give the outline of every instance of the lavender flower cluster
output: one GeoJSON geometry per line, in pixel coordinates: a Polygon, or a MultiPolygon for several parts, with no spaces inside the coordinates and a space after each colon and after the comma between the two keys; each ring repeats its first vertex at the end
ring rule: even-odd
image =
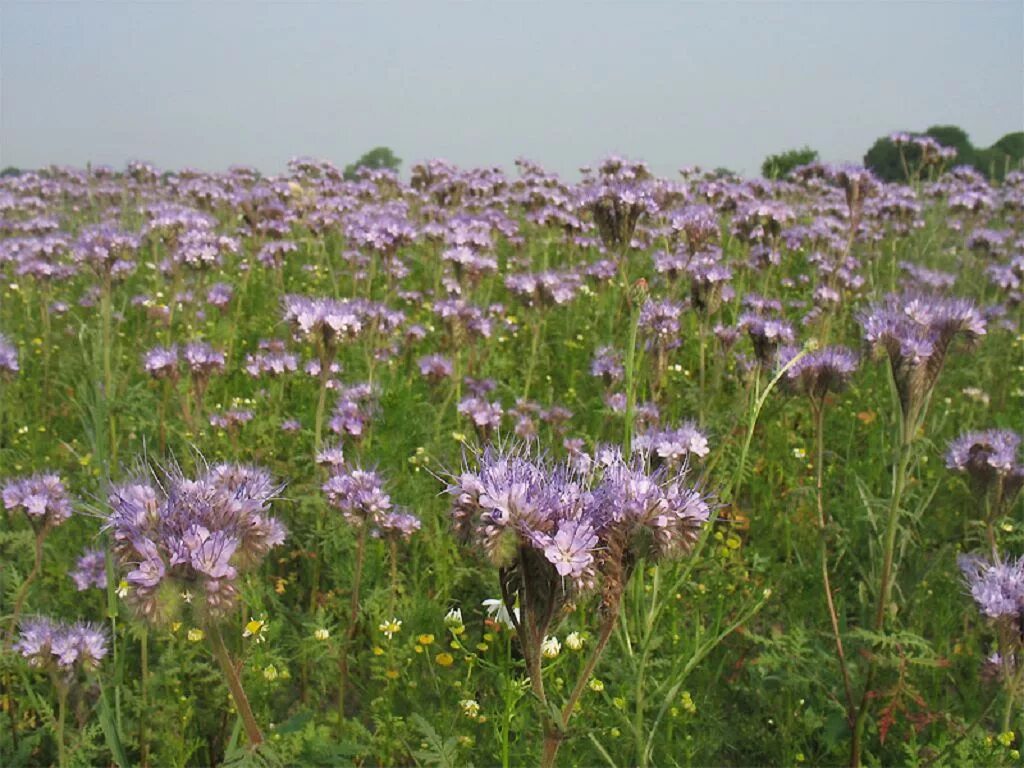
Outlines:
{"type": "Polygon", "coordinates": [[[697,488],[687,483],[686,471],[664,466],[651,470],[644,454],[625,460],[616,449],[602,449],[589,463],[588,471],[581,471],[580,464],[555,464],[523,447],[488,447],[459,475],[453,478],[448,492],[453,496],[453,524],[461,539],[481,547],[491,563],[502,569],[516,568],[527,551],[535,554],[548,580],[561,582],[563,591],[585,591],[595,587],[602,577],[623,585],[633,564],[642,556],[654,560],[688,550],[711,515],[708,498],[697,488]]]}
{"type": "Polygon", "coordinates": [[[56,526],[68,519],[72,513],[72,503],[63,483],[57,474],[43,473],[8,481],[0,494],[7,510],[21,509],[32,519],[37,520],[46,525],[56,526]]]}
{"type": "Polygon", "coordinates": [[[45,618],[30,618],[21,623],[19,638],[14,647],[28,662],[30,666],[41,669],[55,669],[69,675],[77,671],[93,671],[108,652],[108,640],[104,629],[91,624],[80,622],[69,624],[45,618]]]}
{"type": "Polygon", "coordinates": [[[127,572],[128,596],[143,617],[155,623],[163,623],[179,614],[182,602],[192,604],[202,621],[221,618],[234,606],[238,593],[238,576],[258,564],[269,550],[285,541],[284,525],[269,515],[269,504],[281,489],[263,469],[222,463],[194,480],[183,477],[178,471],[164,472],[162,477],[144,476],[134,482],[113,488],[108,496],[110,510],[105,526],[111,532],[118,561],[127,572]]]}

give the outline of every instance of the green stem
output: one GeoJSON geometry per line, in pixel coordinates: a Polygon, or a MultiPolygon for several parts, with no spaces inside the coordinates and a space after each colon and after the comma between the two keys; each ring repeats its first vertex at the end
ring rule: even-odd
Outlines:
{"type": "Polygon", "coordinates": [[[627,401],[626,405],[624,438],[623,443],[624,457],[628,460],[632,452],[632,444],[634,428],[634,416],[636,400],[636,345],[640,313],[638,308],[633,308],[630,323],[630,330],[625,365],[625,380],[627,401]]]}
{"type": "Polygon", "coordinates": [[[219,628],[211,625],[207,630],[213,654],[220,668],[233,699],[250,743],[250,749],[255,750],[263,741],[263,736],[253,714],[242,684],[238,669],[225,644],[219,628]]]}
{"type": "Polygon", "coordinates": [[[843,680],[848,718],[852,718],[855,706],[852,685],[845,655],[837,613],[834,602],[828,565],[829,558],[828,541],[828,523],[824,508],[823,476],[824,436],[824,403],[812,399],[812,407],[815,423],[815,445],[816,493],[819,533],[819,541],[822,582],[834,640],[836,648],[836,654],[843,680]]]}
{"type": "Polygon", "coordinates": [[[348,656],[354,641],[358,626],[361,581],[364,561],[368,524],[364,523],[360,529],[357,544],[347,629],[345,642],[341,646],[339,662],[339,726],[344,722],[345,714],[344,710],[349,674],[348,656]]]}
{"type": "Polygon", "coordinates": [[[49,524],[45,523],[36,534],[34,546],[34,559],[33,566],[16,593],[8,638],[8,648],[12,646],[17,629],[19,620],[30,586],[38,577],[41,571],[43,555],[43,543],[49,531],[49,524]]]}
{"type": "Polygon", "coordinates": [[[64,768],[68,765],[65,739],[66,711],[67,707],[68,687],[67,683],[62,681],[57,684],[58,690],[58,718],[56,726],[56,737],[58,752],[58,764],[60,768],[64,768]]]}

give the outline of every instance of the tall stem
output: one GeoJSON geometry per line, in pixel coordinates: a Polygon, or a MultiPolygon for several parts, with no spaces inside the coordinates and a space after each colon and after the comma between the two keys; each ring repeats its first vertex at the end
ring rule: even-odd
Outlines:
{"type": "Polygon", "coordinates": [[[339,667],[339,724],[343,722],[345,717],[344,706],[349,674],[348,655],[356,635],[358,624],[361,578],[365,556],[365,547],[367,535],[368,525],[364,522],[360,529],[358,538],[349,611],[348,624],[346,631],[346,641],[342,645],[340,652],[339,667]]]}
{"type": "Polygon", "coordinates": [[[148,628],[143,627],[140,642],[141,670],[141,702],[139,718],[139,738],[141,755],[140,760],[142,768],[147,768],[149,761],[148,723],[148,692],[149,670],[148,635],[148,628]]]}
{"type": "MultiPolygon", "coordinates": [[[[890,600],[893,578],[893,566],[901,500],[906,486],[906,478],[912,454],[912,446],[917,424],[924,414],[912,414],[907,418],[899,410],[899,439],[892,483],[892,492],[888,512],[883,553],[883,564],[873,628],[878,633],[884,628],[886,610],[890,600]]],[[[871,695],[877,671],[876,660],[872,657],[869,661],[864,688],[858,708],[851,745],[851,765],[855,768],[861,764],[862,743],[871,701],[871,695]]]]}
{"type": "Polygon", "coordinates": [[[58,693],[58,718],[56,726],[56,737],[58,752],[58,764],[60,768],[64,768],[68,765],[65,738],[66,711],[67,707],[68,685],[64,680],[57,683],[58,693]]]}
{"type": "Polygon", "coordinates": [[[626,396],[625,428],[623,444],[624,457],[628,460],[632,452],[632,444],[634,427],[636,396],[636,345],[639,321],[639,309],[633,308],[632,313],[628,346],[626,355],[625,372],[626,396]]]}
{"type": "Polygon", "coordinates": [[[253,714],[242,684],[238,669],[231,657],[218,627],[208,627],[211,648],[220,668],[233,699],[249,741],[251,750],[257,748],[263,741],[263,736],[253,714]]]}
{"type": "Polygon", "coordinates": [[[43,543],[49,531],[49,524],[44,524],[37,533],[35,538],[33,567],[20,586],[16,594],[8,638],[8,648],[12,646],[19,620],[29,588],[39,575],[41,571],[43,555],[43,543]]]}
{"type": "Polygon", "coordinates": [[[819,540],[822,581],[836,649],[837,660],[842,674],[846,699],[848,719],[853,717],[855,705],[849,671],[845,656],[837,613],[834,603],[828,565],[828,547],[827,518],[824,510],[823,485],[824,403],[812,399],[812,408],[815,421],[816,453],[815,459],[816,475],[816,493],[819,533],[819,540]]]}

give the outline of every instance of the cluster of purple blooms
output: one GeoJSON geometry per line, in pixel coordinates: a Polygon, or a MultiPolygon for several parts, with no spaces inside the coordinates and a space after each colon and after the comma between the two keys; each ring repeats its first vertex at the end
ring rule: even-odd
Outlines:
{"type": "Polygon", "coordinates": [[[9,378],[18,374],[19,368],[18,349],[0,332],[0,379],[9,378]]]}
{"type": "Polygon", "coordinates": [[[355,528],[367,526],[374,536],[403,540],[408,540],[421,526],[421,521],[415,515],[394,508],[390,495],[385,491],[383,479],[377,471],[350,466],[344,460],[340,447],[324,450],[318,457],[318,463],[329,467],[330,475],[322,488],[331,506],[340,511],[346,522],[355,528]]]}
{"type": "Polygon", "coordinates": [[[74,582],[78,591],[84,591],[92,587],[105,590],[107,586],[106,553],[101,549],[89,549],[78,558],[75,569],[70,572],[70,576],[74,582]]]}
{"type": "Polygon", "coordinates": [[[983,498],[991,498],[992,505],[989,513],[996,516],[1007,513],[1024,485],[1024,466],[1017,457],[1022,438],[1014,431],[1002,429],[966,432],[950,442],[946,456],[946,465],[950,470],[968,476],[975,491],[983,498]]]}
{"type": "Polygon", "coordinates": [[[947,353],[954,339],[960,335],[968,341],[974,341],[986,333],[986,319],[970,300],[908,293],[900,295],[891,294],[861,315],[861,322],[866,342],[887,355],[905,419],[909,422],[914,422],[942,370],[947,353]]]}
{"type": "Polygon", "coordinates": [[[108,651],[108,639],[104,629],[91,624],[80,622],[69,624],[41,617],[26,619],[21,622],[19,638],[14,647],[28,662],[30,666],[40,669],[54,669],[71,676],[77,671],[91,671],[97,668],[108,651]]]}
{"type": "Polygon", "coordinates": [[[50,472],[12,480],[7,483],[0,494],[7,510],[21,509],[29,518],[45,525],[55,526],[61,524],[71,516],[73,510],[71,500],[59,476],[50,472]]]}
{"type": "Polygon", "coordinates": [[[688,461],[691,456],[703,459],[711,451],[707,435],[693,422],[687,422],[676,428],[655,428],[638,435],[633,441],[632,450],[636,453],[649,456],[674,465],[680,465],[688,461]]]}
{"type": "Polygon", "coordinates": [[[183,602],[192,604],[202,621],[223,617],[237,602],[239,574],[258,564],[269,550],[285,541],[284,525],[269,515],[270,502],[281,490],[263,469],[224,463],[213,467],[195,480],[186,478],[176,471],[165,472],[161,478],[150,475],[112,489],[108,495],[109,513],[105,526],[112,534],[115,554],[122,568],[127,569],[128,596],[143,617],[156,624],[177,616],[183,602]]]}
{"type": "Polygon", "coordinates": [[[1022,611],[1024,611],[1024,559],[990,562],[977,555],[963,555],[958,558],[959,566],[972,596],[983,614],[992,619],[1009,619],[1016,626],[1020,625],[1022,611]]]}
{"type": "Polygon", "coordinates": [[[652,470],[645,455],[639,454],[626,461],[616,449],[600,449],[583,472],[578,462],[557,464],[520,446],[488,447],[460,475],[453,477],[448,491],[453,496],[453,523],[459,538],[480,547],[494,565],[506,571],[523,567],[524,557],[531,553],[529,571],[522,576],[560,585],[558,592],[586,591],[595,587],[602,576],[623,585],[638,557],[657,558],[687,551],[710,516],[709,501],[699,489],[687,483],[685,469],[670,469],[667,464],[652,470]]]}
{"type": "Polygon", "coordinates": [[[840,345],[834,345],[808,352],[789,365],[800,352],[794,346],[780,349],[778,363],[782,367],[790,365],[785,374],[785,383],[792,391],[809,396],[816,401],[821,401],[828,393],[839,392],[846,388],[859,365],[858,356],[852,350],[840,345]]]}

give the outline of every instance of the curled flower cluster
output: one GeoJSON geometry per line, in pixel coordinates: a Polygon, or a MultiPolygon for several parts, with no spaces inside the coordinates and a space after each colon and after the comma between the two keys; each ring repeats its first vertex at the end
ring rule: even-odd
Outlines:
{"type": "Polygon", "coordinates": [[[341,459],[339,448],[321,453],[322,463],[330,467],[331,475],[322,487],[330,504],[341,512],[345,521],[354,527],[369,526],[373,535],[403,539],[409,539],[421,526],[420,520],[414,515],[394,509],[390,496],[384,489],[384,481],[377,471],[348,466],[341,459]]]}
{"type": "Polygon", "coordinates": [[[102,629],[91,624],[80,622],[69,624],[45,618],[33,618],[22,621],[19,639],[13,648],[28,660],[30,666],[42,669],[56,669],[69,674],[77,670],[88,671],[94,670],[107,653],[107,636],[102,629]]]}
{"type": "Polygon", "coordinates": [[[194,602],[202,620],[221,618],[237,601],[239,573],[256,566],[269,550],[283,542],[286,534],[283,524],[268,514],[270,502],[281,489],[264,470],[252,467],[224,464],[213,467],[193,481],[176,472],[166,472],[162,478],[148,477],[112,489],[108,497],[110,511],[105,527],[112,532],[115,553],[122,567],[128,570],[129,597],[141,615],[153,622],[164,622],[178,614],[181,601],[194,602]]]}
{"type": "Polygon", "coordinates": [[[866,342],[887,354],[905,419],[909,423],[915,422],[941,371],[949,348],[955,338],[962,335],[967,341],[975,341],[986,333],[986,321],[971,300],[911,294],[891,294],[860,317],[866,342]]]}
{"type": "Polygon", "coordinates": [[[78,591],[83,591],[91,587],[102,589],[107,587],[107,577],[105,552],[100,549],[90,549],[78,558],[75,569],[69,574],[75,584],[78,591]]]}
{"type": "MultiPolygon", "coordinates": [[[[851,349],[838,345],[823,348],[809,352],[795,361],[786,371],[785,382],[793,391],[810,396],[812,399],[820,401],[829,393],[843,391],[860,364],[857,356],[851,349]]],[[[779,364],[784,368],[798,354],[799,350],[792,348],[784,348],[779,354],[779,364]]]]}
{"type": "Polygon", "coordinates": [[[2,491],[2,499],[7,510],[21,509],[32,519],[38,520],[48,525],[59,525],[70,517],[72,513],[71,501],[59,475],[46,473],[12,480],[5,485],[2,491]]]}
{"type": "Polygon", "coordinates": [[[605,449],[591,462],[557,465],[520,447],[486,448],[479,456],[474,470],[468,467],[451,483],[454,527],[463,540],[479,544],[493,564],[504,570],[524,569],[523,578],[551,587],[553,594],[589,590],[601,580],[615,593],[623,586],[635,561],[641,556],[655,559],[687,550],[710,515],[710,505],[701,491],[687,484],[685,470],[669,470],[667,465],[651,471],[647,457],[639,453],[627,462],[616,450],[605,449]],[[576,468],[587,464],[587,472],[576,468]]]}
{"type": "Polygon", "coordinates": [[[1018,461],[1018,451],[1021,441],[1020,435],[1010,430],[993,429],[979,432],[968,432],[951,441],[946,454],[946,466],[951,470],[968,476],[978,497],[991,499],[990,515],[997,516],[1007,513],[1024,485],[1024,466],[1018,461]]]}
{"type": "Polygon", "coordinates": [[[676,428],[652,429],[636,437],[633,443],[633,451],[674,464],[679,464],[687,460],[692,455],[703,459],[710,451],[709,442],[706,434],[698,428],[694,422],[687,422],[676,428]]]}
{"type": "Polygon", "coordinates": [[[976,555],[963,555],[958,558],[958,563],[967,585],[980,611],[986,616],[993,619],[1008,618],[1019,623],[1024,605],[1024,559],[1005,562],[990,562],[976,555]]]}

